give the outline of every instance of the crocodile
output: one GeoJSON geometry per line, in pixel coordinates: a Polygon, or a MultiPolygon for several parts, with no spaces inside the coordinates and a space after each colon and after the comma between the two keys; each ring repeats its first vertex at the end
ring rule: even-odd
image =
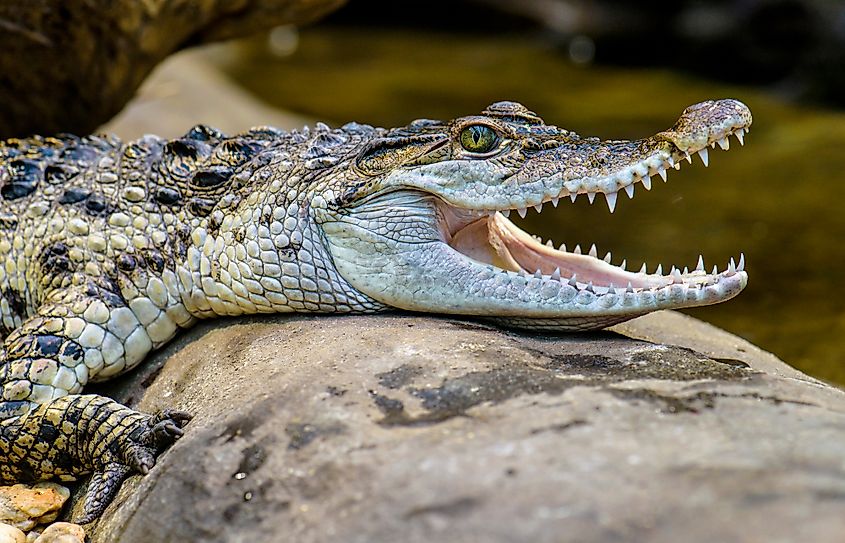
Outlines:
{"type": "Polygon", "coordinates": [[[393,130],[352,123],[333,129],[322,123],[293,132],[260,126],[231,137],[201,124],[172,141],[150,135],[125,143],[110,135],[39,137],[7,140],[0,145],[0,378],[0,484],[51,479],[69,481],[92,473],[79,523],[98,519],[128,475],[149,472],[161,452],[182,434],[191,415],[177,409],[143,414],[100,395],[82,393],[83,386],[125,373],[181,330],[205,318],[275,312],[368,313],[394,309],[490,319],[509,328],[580,331],[601,328],[659,309],[708,305],[732,298],[747,285],[744,257],[708,274],[700,260],[695,270],[631,271],[594,253],[550,247],[516,226],[507,216],[583,195],[591,201],[601,193],[612,213],[621,190],[632,196],[636,184],[650,190],[652,176],[662,176],[696,153],[707,163],[709,147],[728,148],[730,134],[741,142],[751,123],[750,109],[737,100],[707,101],[687,108],[671,129],[637,141],[601,141],[550,125],[520,103],[499,101],[478,114],[445,122],[423,119],[393,130]]]}

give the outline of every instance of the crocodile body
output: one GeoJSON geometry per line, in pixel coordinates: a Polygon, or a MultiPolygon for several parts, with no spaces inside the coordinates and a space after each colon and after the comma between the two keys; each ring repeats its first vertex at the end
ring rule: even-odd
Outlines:
{"type": "Polygon", "coordinates": [[[519,104],[501,101],[478,115],[444,123],[422,119],[392,130],[351,123],[334,130],[322,124],[292,133],[261,127],[230,137],[202,125],[171,141],[149,136],[126,144],[110,137],[41,137],[3,142],[0,152],[0,332],[4,338],[0,364],[0,483],[74,477],[93,472],[82,523],[97,518],[128,474],[151,468],[158,453],[180,434],[189,416],[181,411],[141,414],[100,396],[81,394],[84,385],[122,374],[196,320],[218,316],[278,312],[362,313],[393,309],[471,315],[519,327],[581,330],[604,327],[654,310],[716,303],[736,295],[747,282],[742,263],[722,271],[631,272],[592,255],[549,248],[512,224],[505,216],[566,197],[604,195],[612,212],[618,192],[643,185],[698,150],[705,161],[708,144],[725,146],[730,133],[740,138],[752,121],[748,108],[732,99],[689,107],[672,129],[639,141],[600,141],[551,126],[519,104]]]}

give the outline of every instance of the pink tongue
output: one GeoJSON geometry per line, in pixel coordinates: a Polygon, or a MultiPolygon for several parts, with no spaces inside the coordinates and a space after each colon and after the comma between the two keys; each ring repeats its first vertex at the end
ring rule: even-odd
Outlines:
{"type": "Polygon", "coordinates": [[[607,286],[612,285],[625,287],[629,282],[635,287],[649,287],[662,286],[668,283],[666,278],[624,271],[601,260],[585,255],[561,252],[539,243],[500,214],[495,214],[488,220],[489,232],[489,243],[496,251],[500,259],[522,268],[527,272],[532,273],[538,269],[545,275],[551,275],[558,267],[562,277],[567,278],[577,275],[577,281],[584,283],[591,282],[597,286],[607,286]]]}

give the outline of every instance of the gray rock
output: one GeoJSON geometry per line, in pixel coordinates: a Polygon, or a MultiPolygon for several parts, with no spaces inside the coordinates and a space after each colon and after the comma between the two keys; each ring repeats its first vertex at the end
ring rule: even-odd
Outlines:
{"type": "Polygon", "coordinates": [[[163,455],[149,476],[131,478],[100,522],[89,530],[91,541],[362,542],[399,541],[574,541],[585,542],[840,541],[845,530],[845,393],[797,372],[743,340],[683,315],[661,312],[599,334],[555,336],[520,334],[462,320],[404,315],[361,317],[275,317],[203,323],[110,390],[146,411],[174,405],[196,414],[184,438],[163,455]]]}

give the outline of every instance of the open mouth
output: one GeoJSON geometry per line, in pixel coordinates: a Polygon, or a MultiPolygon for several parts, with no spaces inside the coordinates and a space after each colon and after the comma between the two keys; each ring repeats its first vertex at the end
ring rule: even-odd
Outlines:
{"type": "MultiPolygon", "coordinates": [[[[598,296],[609,294],[652,294],[659,296],[662,291],[677,298],[679,294],[692,305],[728,297],[742,288],[746,281],[744,255],[740,254],[738,260],[731,259],[721,272],[716,266],[709,272],[705,270],[703,257],[699,257],[698,264],[694,270],[673,267],[665,272],[659,265],[653,273],[648,273],[645,265],[638,271],[628,271],[624,261],[619,265],[612,264],[610,252],[602,258],[597,254],[594,244],[585,254],[578,245],[570,250],[563,244],[557,248],[522,230],[508,219],[510,209],[488,212],[468,218],[453,208],[444,210],[444,236],[451,247],[466,257],[480,263],[492,266],[494,271],[517,274],[528,280],[535,279],[542,283],[552,281],[564,283],[580,291],[587,291],[598,296]]],[[[532,206],[540,213],[545,202],[557,206],[560,198],[568,197],[574,202],[581,193],[592,203],[599,193],[603,194],[610,211],[614,211],[619,192],[624,191],[632,198],[637,183],[647,190],[651,189],[651,177],[657,175],[665,182],[669,168],[680,169],[683,160],[692,161],[691,156],[697,153],[706,167],[709,162],[708,148],[730,149],[729,137],[734,135],[740,144],[744,144],[744,135],[748,130],[748,125],[739,124],[725,126],[711,133],[706,141],[683,149],[675,143],[671,150],[661,150],[627,168],[601,179],[562,181],[560,193],[546,196],[541,202],[532,206]]],[[[526,208],[513,207],[521,217],[526,216],[526,208]]]]}

